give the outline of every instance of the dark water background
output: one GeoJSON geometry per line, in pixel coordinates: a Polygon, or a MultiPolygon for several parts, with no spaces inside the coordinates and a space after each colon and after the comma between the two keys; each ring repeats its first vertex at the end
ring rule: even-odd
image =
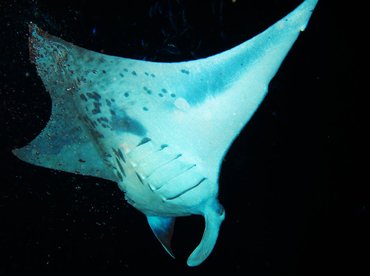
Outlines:
{"type": "Polygon", "coordinates": [[[152,234],[144,216],[126,203],[116,184],[99,179],[58,172],[26,164],[11,155],[10,150],[29,143],[46,124],[50,115],[50,99],[29,60],[27,45],[27,22],[32,21],[50,33],[83,47],[113,55],[157,61],[180,61],[205,57],[230,48],[256,35],[295,8],[302,1],[292,0],[236,0],[214,0],[97,1],[78,0],[49,1],[45,0],[25,1],[0,1],[1,28],[0,100],[0,255],[0,275],[54,275],[75,273],[107,275],[136,275],[140,273],[202,275],[218,272],[229,275],[332,275],[341,271],[348,271],[350,275],[368,275],[365,271],[369,256],[359,252],[369,247],[364,240],[370,229],[365,226],[370,207],[363,182],[354,178],[353,136],[357,123],[353,111],[354,92],[353,51],[349,36],[353,27],[343,17],[350,14],[350,7],[337,1],[320,1],[305,32],[299,37],[270,86],[269,94],[250,122],[233,144],[224,162],[220,178],[220,199],[227,213],[216,247],[210,257],[200,267],[188,268],[185,264],[186,258],[199,242],[203,229],[203,220],[197,217],[179,218],[176,223],[173,245],[177,260],[171,259],[152,234]]]}

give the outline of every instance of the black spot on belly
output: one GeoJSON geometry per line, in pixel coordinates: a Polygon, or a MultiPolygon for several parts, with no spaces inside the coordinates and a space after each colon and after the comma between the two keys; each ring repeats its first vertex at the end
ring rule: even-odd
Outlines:
{"type": "Polygon", "coordinates": [[[93,92],[94,99],[97,101],[99,101],[101,99],[101,95],[99,93],[95,92],[93,92]]]}
{"type": "Polygon", "coordinates": [[[95,129],[92,129],[91,131],[91,135],[96,138],[104,138],[104,135],[95,129]]]}
{"type": "Polygon", "coordinates": [[[109,122],[108,118],[104,117],[101,117],[96,120],[100,123],[103,122],[109,123],[107,122],[109,122]]]}
{"type": "Polygon", "coordinates": [[[77,79],[77,83],[80,84],[82,81],[82,83],[86,83],[86,78],[82,77],[78,77],[77,79]]]}
{"type": "Polygon", "coordinates": [[[99,108],[103,105],[102,104],[98,102],[94,102],[94,104],[93,102],[94,108],[99,108]]]}
{"type": "Polygon", "coordinates": [[[132,71],[132,75],[137,76],[137,75],[136,71],[132,71]]]}
{"type": "Polygon", "coordinates": [[[84,101],[87,101],[87,99],[85,95],[84,94],[80,94],[80,98],[84,101]]]}
{"type": "Polygon", "coordinates": [[[162,144],[160,148],[160,150],[164,150],[163,149],[168,147],[168,145],[166,144],[162,144]]]}
{"type": "Polygon", "coordinates": [[[115,111],[111,110],[111,126],[113,131],[120,132],[128,132],[139,136],[143,136],[146,134],[146,130],[144,126],[138,121],[130,117],[123,111],[115,111]]]}
{"type": "Polygon", "coordinates": [[[91,111],[93,115],[101,113],[101,110],[99,109],[94,109],[91,111]]]}
{"type": "Polygon", "coordinates": [[[129,93],[127,92],[125,92],[124,95],[125,97],[129,97],[129,93]]]}
{"type": "Polygon", "coordinates": [[[143,89],[148,93],[146,94],[150,94],[148,95],[152,94],[152,91],[148,88],[144,86],[143,89]]]}
{"type": "Polygon", "coordinates": [[[90,98],[95,100],[96,101],[100,101],[101,97],[101,95],[96,92],[91,92],[93,93],[88,92],[88,93],[85,94],[90,98]]]}
{"type": "Polygon", "coordinates": [[[182,69],[181,72],[182,73],[189,75],[190,73],[188,70],[184,69],[182,69]]]}
{"type": "Polygon", "coordinates": [[[147,137],[144,138],[138,143],[137,147],[138,147],[151,141],[151,139],[147,137]]]}
{"type": "Polygon", "coordinates": [[[94,109],[91,111],[93,115],[101,113],[100,107],[101,105],[102,104],[98,102],[94,102],[93,105],[94,105],[94,109]]]}

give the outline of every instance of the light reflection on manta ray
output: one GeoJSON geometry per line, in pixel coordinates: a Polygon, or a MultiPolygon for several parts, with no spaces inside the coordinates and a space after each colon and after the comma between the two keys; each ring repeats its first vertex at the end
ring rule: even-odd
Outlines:
{"type": "Polygon", "coordinates": [[[27,146],[13,151],[16,156],[29,163],[53,169],[112,180],[118,183],[129,203],[147,216],[148,222],[155,235],[172,257],[171,242],[175,220],[177,216],[202,215],[205,220],[205,229],[201,241],[186,261],[189,266],[199,265],[209,256],[216,242],[220,226],[225,216],[225,211],[217,199],[219,170],[224,156],[232,142],[251,117],[267,93],[269,83],[300,33],[305,28],[318,0],[306,0],[292,12],[260,34],[240,45],[222,53],[203,59],[185,62],[170,63],[150,62],[110,56],[86,50],[47,34],[34,25],[30,25],[30,49],[31,59],[36,65],[38,73],[52,99],[52,115],[45,129],[27,146]]]}

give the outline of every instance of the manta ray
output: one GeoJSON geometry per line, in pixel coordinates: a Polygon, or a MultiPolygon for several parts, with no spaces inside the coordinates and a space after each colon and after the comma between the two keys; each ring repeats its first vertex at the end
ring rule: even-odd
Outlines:
{"type": "Polygon", "coordinates": [[[106,179],[116,182],[124,193],[126,201],[144,214],[154,234],[169,254],[174,257],[171,244],[175,220],[178,216],[200,215],[204,217],[205,227],[200,243],[187,259],[188,266],[197,266],[207,258],[215,246],[220,227],[225,217],[224,209],[218,200],[218,177],[223,158],[233,141],[253,115],[268,91],[268,85],[300,33],[304,30],[318,0],[306,0],[289,14],[258,35],[231,49],[203,59],[172,63],[144,61],[107,55],[81,48],[49,34],[30,22],[29,55],[52,100],[52,110],[50,120],[40,134],[30,144],[12,151],[17,157],[26,162],[51,169],[106,179]]]}

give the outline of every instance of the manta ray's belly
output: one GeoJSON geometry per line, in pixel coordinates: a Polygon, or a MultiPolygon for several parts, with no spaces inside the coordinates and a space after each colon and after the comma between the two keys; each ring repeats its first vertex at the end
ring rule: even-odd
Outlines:
{"type": "Polygon", "coordinates": [[[211,185],[211,181],[202,171],[199,165],[186,156],[186,153],[176,151],[166,144],[158,144],[154,142],[149,138],[144,138],[135,147],[128,151],[114,150],[115,155],[113,165],[117,174],[120,179],[119,186],[125,193],[126,198],[130,204],[148,215],[176,216],[181,215],[188,215],[201,212],[195,209],[200,206],[210,197],[206,194],[199,193],[199,190],[203,190],[211,185]]]}

